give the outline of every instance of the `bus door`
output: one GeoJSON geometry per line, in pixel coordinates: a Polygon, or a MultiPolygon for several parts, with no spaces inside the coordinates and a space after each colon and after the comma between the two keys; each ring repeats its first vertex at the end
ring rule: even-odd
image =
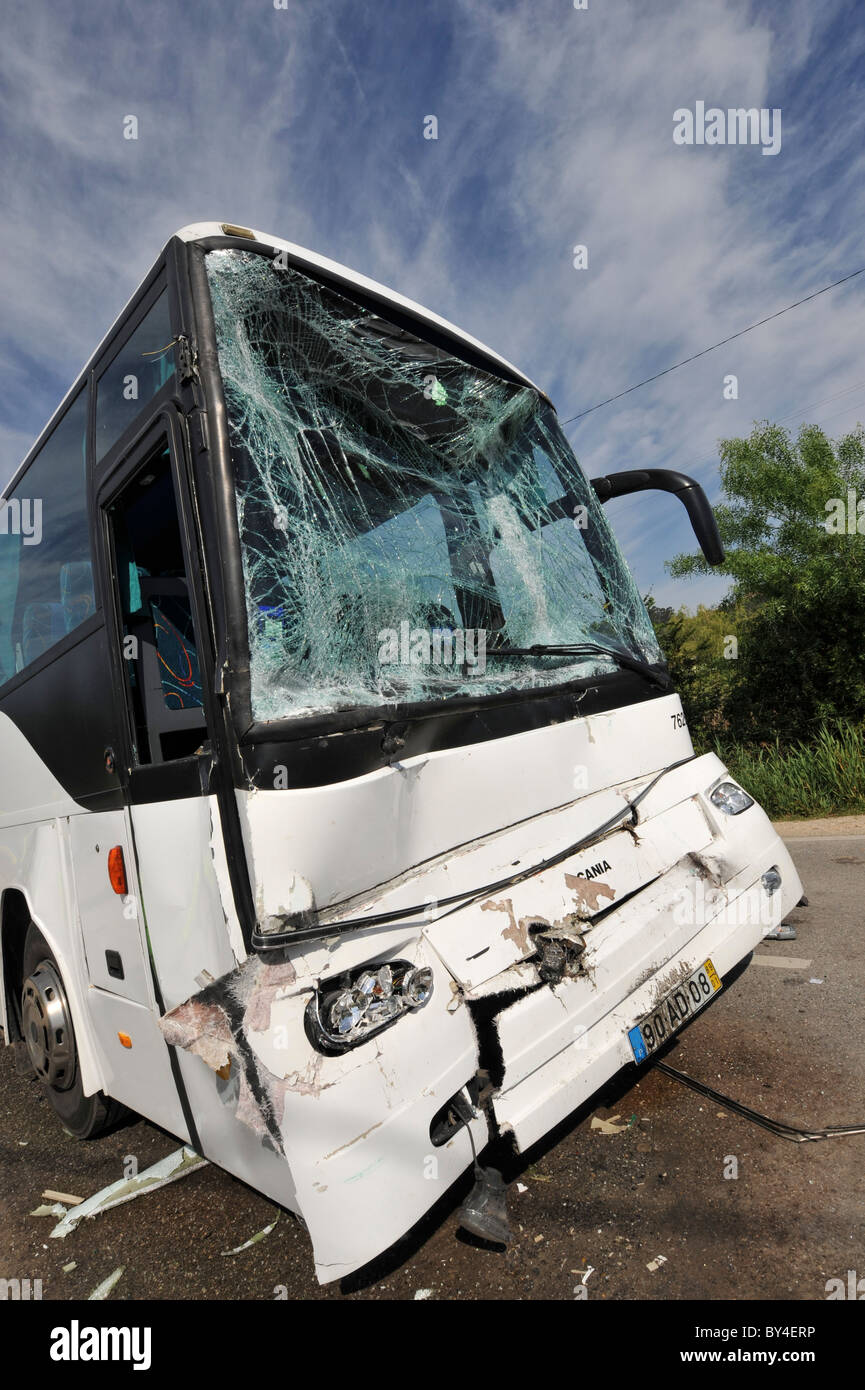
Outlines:
{"type": "MultiPolygon", "coordinates": [[[[110,947],[103,917],[94,912],[82,922],[92,983],[146,1003],[163,1061],[166,1051],[155,1022],[158,1016],[236,966],[245,953],[229,886],[218,804],[210,786],[214,758],[202,684],[203,642],[211,637],[191,580],[195,555],[178,502],[185,459],[182,434],[175,414],[166,410],[122,463],[98,486],[97,497],[105,606],[117,706],[116,741],[105,750],[124,792],[129,830],[125,911],[131,931],[115,933],[110,947]],[[110,950],[121,956],[122,975],[136,983],[133,990],[102,970],[110,950]],[[147,971],[146,992],[141,989],[140,967],[147,971]]],[[[154,1119],[153,1109],[118,1095],[154,1119]]],[[[114,893],[106,875],[104,889],[114,893]]]]}

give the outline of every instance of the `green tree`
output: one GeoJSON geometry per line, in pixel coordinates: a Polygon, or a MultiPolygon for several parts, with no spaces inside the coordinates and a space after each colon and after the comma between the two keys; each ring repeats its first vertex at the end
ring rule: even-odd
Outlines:
{"type": "MultiPolygon", "coordinates": [[[[818,724],[840,718],[861,722],[865,714],[865,431],[862,426],[833,443],[818,426],[803,426],[794,440],[784,428],[762,421],[747,437],[720,441],[723,500],[715,509],[727,556],[719,571],[734,579],[733,591],[722,606],[733,621],[729,631],[738,638],[738,660],[725,695],[724,716],[732,735],[744,741],[807,739],[818,724]]],[[[667,567],[674,577],[713,572],[701,555],[678,555],[667,567]]]]}
{"type": "Polygon", "coordinates": [[[711,747],[715,739],[726,735],[730,728],[728,713],[732,690],[739,673],[730,638],[737,635],[739,620],[736,610],[699,606],[694,615],[683,608],[678,610],[660,609],[653,604],[649,610],[673,680],[687,714],[692,736],[699,747],[711,747]]]}

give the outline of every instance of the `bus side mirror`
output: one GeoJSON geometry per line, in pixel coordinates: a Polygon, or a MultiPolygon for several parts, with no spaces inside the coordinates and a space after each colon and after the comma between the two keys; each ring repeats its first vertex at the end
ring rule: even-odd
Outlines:
{"type": "Polygon", "coordinates": [[[677,495],[686,508],[696,537],[709,565],[720,565],[724,559],[724,551],[713,510],[701,485],[689,476],[668,469],[647,469],[620,472],[589,480],[601,503],[613,498],[645,490],[663,490],[677,495]]]}

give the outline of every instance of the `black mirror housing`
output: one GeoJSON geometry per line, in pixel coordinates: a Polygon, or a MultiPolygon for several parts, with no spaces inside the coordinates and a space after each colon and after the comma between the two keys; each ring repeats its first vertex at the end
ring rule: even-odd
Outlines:
{"type": "Polygon", "coordinates": [[[704,556],[710,565],[720,565],[724,559],[724,551],[714,513],[702,486],[694,479],[680,472],[664,469],[645,469],[624,471],[592,479],[591,484],[601,503],[613,498],[647,490],[663,490],[678,496],[685,507],[704,556]]]}

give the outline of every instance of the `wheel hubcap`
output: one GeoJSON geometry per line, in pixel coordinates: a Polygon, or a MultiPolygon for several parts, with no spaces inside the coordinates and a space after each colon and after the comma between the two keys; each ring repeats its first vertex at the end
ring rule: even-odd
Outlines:
{"type": "Polygon", "coordinates": [[[63,1092],[72,1086],[75,1070],[75,1054],[73,1034],[65,992],[58,972],[50,961],[43,961],[24,983],[22,997],[22,1026],[30,1060],[41,1082],[63,1092]]]}

